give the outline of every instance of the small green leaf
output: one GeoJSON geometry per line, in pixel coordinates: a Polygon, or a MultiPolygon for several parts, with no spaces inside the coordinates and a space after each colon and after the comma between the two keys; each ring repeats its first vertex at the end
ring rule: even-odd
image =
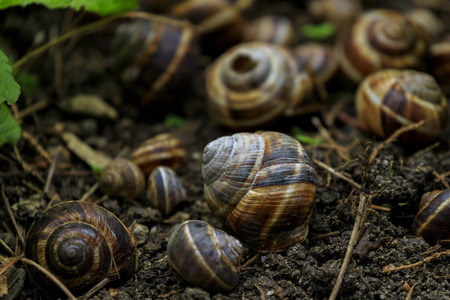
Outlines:
{"type": "Polygon", "coordinates": [[[1,147],[4,143],[8,143],[15,146],[19,140],[21,136],[21,130],[19,125],[10,112],[8,106],[4,103],[0,103],[0,145],[1,147]]]}
{"type": "Polygon", "coordinates": [[[18,75],[17,80],[17,81],[20,85],[22,89],[23,94],[27,97],[32,97],[36,93],[38,86],[38,79],[36,75],[31,74],[24,72],[23,72],[18,75]]]}
{"type": "Polygon", "coordinates": [[[7,101],[6,102],[10,105],[14,104],[17,101],[20,94],[20,87],[18,83],[14,79],[12,72],[12,68],[10,63],[6,55],[0,50],[0,103],[7,101]]]}
{"type": "Polygon", "coordinates": [[[165,126],[169,128],[174,127],[182,128],[182,127],[186,126],[186,121],[182,118],[176,115],[171,114],[167,114],[165,119],[164,122],[165,126]]]}
{"type": "Polygon", "coordinates": [[[292,136],[303,144],[308,145],[312,145],[323,144],[324,142],[323,140],[310,137],[304,134],[302,130],[299,127],[295,126],[292,130],[292,136]]]}
{"type": "Polygon", "coordinates": [[[70,7],[77,11],[84,7],[85,10],[96,13],[103,16],[113,14],[119,14],[127,11],[134,10],[138,8],[138,0],[2,0],[0,3],[0,9],[4,9],[9,7],[18,5],[25,6],[31,4],[38,4],[45,5],[48,9],[66,8],[70,7]]]}
{"type": "Polygon", "coordinates": [[[326,22],[327,23],[317,24],[307,24],[301,27],[301,30],[302,34],[311,39],[318,40],[324,40],[329,38],[333,36],[336,31],[336,29],[334,25],[326,22]]]}

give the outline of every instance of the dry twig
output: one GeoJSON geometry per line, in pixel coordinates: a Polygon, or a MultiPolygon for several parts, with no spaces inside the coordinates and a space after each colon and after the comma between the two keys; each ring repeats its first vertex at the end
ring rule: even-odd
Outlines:
{"type": "Polygon", "coordinates": [[[417,284],[416,282],[410,289],[408,292],[407,296],[406,296],[405,300],[409,300],[412,299],[412,296],[414,288],[417,284]]]}
{"type": "Polygon", "coordinates": [[[346,181],[351,184],[356,188],[360,190],[362,189],[362,186],[351,179],[347,177],[339,172],[335,171],[334,169],[322,162],[316,159],[313,159],[313,162],[322,168],[326,170],[336,176],[346,181]]]}
{"type": "Polygon", "coordinates": [[[25,244],[24,231],[23,227],[22,227],[17,223],[13,213],[11,209],[11,207],[9,203],[9,200],[6,195],[4,190],[4,186],[2,183],[2,190],[1,192],[5,206],[16,230],[19,238],[23,245],[25,244]]]}
{"type": "Polygon", "coordinates": [[[441,252],[437,253],[436,253],[419,261],[415,263],[404,265],[397,267],[393,267],[385,266],[382,271],[382,274],[385,274],[390,275],[391,273],[401,271],[406,269],[413,268],[419,266],[439,257],[444,256],[450,255],[450,250],[449,250],[441,252]]]}

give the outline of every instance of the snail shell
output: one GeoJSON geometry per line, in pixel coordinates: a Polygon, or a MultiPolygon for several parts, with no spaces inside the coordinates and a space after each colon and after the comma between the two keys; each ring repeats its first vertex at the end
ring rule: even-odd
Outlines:
{"type": "Polygon", "coordinates": [[[307,43],[296,46],[293,51],[294,57],[306,61],[311,71],[313,77],[315,81],[322,84],[327,82],[336,73],[338,65],[338,61],[333,49],[327,46],[321,44],[315,43],[307,43]]]}
{"type": "Polygon", "coordinates": [[[222,230],[218,230],[205,222],[194,220],[189,220],[177,226],[170,238],[167,247],[167,254],[170,266],[174,269],[186,280],[191,283],[202,287],[211,291],[218,292],[231,290],[236,285],[240,271],[240,263],[242,256],[242,245],[237,239],[227,234],[222,230]]]}
{"type": "Polygon", "coordinates": [[[423,8],[414,8],[406,12],[409,18],[410,18],[420,26],[428,35],[432,40],[436,40],[439,36],[440,37],[444,30],[444,25],[441,19],[432,12],[431,10],[423,8]]]}
{"type": "Polygon", "coordinates": [[[186,23],[178,25],[172,22],[158,22],[140,19],[135,19],[119,26],[116,31],[113,46],[117,59],[116,63],[119,69],[124,70],[122,76],[125,82],[133,83],[146,88],[143,105],[160,95],[162,91],[174,93],[188,87],[198,68],[197,63],[200,51],[198,41],[195,36],[193,27],[186,23]]]}
{"type": "Polygon", "coordinates": [[[442,41],[435,43],[431,45],[432,69],[432,73],[436,78],[440,84],[447,88],[450,84],[450,40],[446,41],[442,41]]]}
{"type": "Polygon", "coordinates": [[[362,10],[362,6],[359,0],[312,0],[308,2],[307,9],[310,16],[321,21],[325,21],[333,23],[338,29],[342,29],[352,21],[359,15],[362,10]]]}
{"type": "Polygon", "coordinates": [[[415,69],[423,67],[423,62],[424,56],[428,50],[428,39],[426,34],[417,24],[401,13],[393,10],[372,10],[361,15],[355,22],[350,29],[344,32],[338,42],[337,51],[338,58],[343,71],[353,82],[358,83],[367,75],[383,68],[389,68],[404,69],[411,68],[415,69]]]}
{"type": "Polygon", "coordinates": [[[224,125],[234,129],[243,128],[251,128],[267,124],[282,116],[285,111],[300,106],[305,99],[312,91],[312,81],[309,75],[298,71],[296,62],[290,52],[281,47],[260,42],[249,42],[240,44],[228,50],[213,62],[207,71],[206,78],[206,88],[209,110],[215,120],[224,125]]]}
{"type": "Polygon", "coordinates": [[[306,238],[308,231],[308,225],[315,196],[316,187],[315,173],[312,163],[300,143],[291,137],[281,133],[273,132],[251,133],[240,133],[220,138],[208,144],[204,149],[202,170],[205,198],[211,211],[226,221],[229,226],[243,243],[259,251],[282,251],[297,243],[301,242],[306,238]]]}
{"type": "Polygon", "coordinates": [[[417,214],[413,223],[413,230],[416,235],[425,239],[428,243],[433,244],[437,243],[440,240],[450,240],[450,218],[449,213],[450,193],[450,189],[445,190],[438,190],[426,193],[422,197],[417,214]]]}
{"type": "MultiPolygon", "coordinates": [[[[49,208],[37,217],[28,232],[25,245],[25,257],[36,262],[48,270],[60,280],[73,292],[78,294],[88,290],[107,277],[112,281],[129,279],[137,270],[136,244],[132,236],[124,224],[109,211],[97,205],[86,202],[70,201],[60,203],[49,208]]],[[[28,273],[37,286],[48,293],[55,293],[60,290],[52,281],[34,267],[26,265],[28,273]]]]}
{"type": "Polygon", "coordinates": [[[160,165],[165,165],[175,169],[180,165],[186,154],[186,152],[179,139],[168,133],[162,133],[164,134],[159,134],[141,144],[132,154],[132,160],[143,172],[145,176],[149,175],[153,169],[160,165]]]}
{"type": "Polygon", "coordinates": [[[399,141],[406,143],[425,143],[437,139],[444,131],[447,120],[447,102],[439,86],[432,76],[422,72],[410,70],[386,69],[367,76],[358,88],[356,96],[356,106],[358,118],[363,125],[372,133],[383,138],[387,137],[400,127],[425,120],[425,125],[413,131],[407,132],[400,136],[399,141]]]}
{"type": "Polygon", "coordinates": [[[159,166],[151,172],[149,177],[147,186],[148,190],[148,196],[154,207],[158,208],[162,213],[168,215],[175,207],[179,203],[186,200],[186,195],[184,190],[180,183],[178,177],[174,171],[170,168],[165,166],[159,166]]]}
{"type": "Polygon", "coordinates": [[[141,196],[145,189],[145,180],[144,175],[138,166],[129,160],[119,158],[114,160],[110,163],[101,171],[99,179],[99,189],[105,194],[112,196],[116,196],[133,198],[141,196]]]}
{"type": "Polygon", "coordinates": [[[242,40],[245,42],[254,41],[258,41],[276,45],[284,46],[286,47],[292,45],[295,36],[294,29],[292,23],[289,18],[279,15],[264,15],[246,24],[243,32],[243,36],[242,40]]]}

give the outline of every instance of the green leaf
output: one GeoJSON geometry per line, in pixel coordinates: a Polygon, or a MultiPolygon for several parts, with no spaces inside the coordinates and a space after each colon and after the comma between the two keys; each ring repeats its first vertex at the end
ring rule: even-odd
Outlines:
{"type": "Polygon", "coordinates": [[[318,24],[307,24],[301,27],[301,30],[302,34],[311,39],[318,40],[324,40],[329,38],[333,36],[336,31],[336,29],[334,25],[330,23],[324,22],[326,23],[318,24]]]}
{"type": "Polygon", "coordinates": [[[176,115],[171,114],[167,114],[165,119],[164,122],[165,126],[169,128],[174,127],[182,128],[182,127],[186,126],[186,120],[176,115]]]}
{"type": "Polygon", "coordinates": [[[10,105],[14,104],[17,101],[20,94],[20,87],[18,83],[14,79],[12,72],[12,68],[10,63],[6,55],[0,50],[0,103],[7,101],[6,102],[10,105]]]}
{"type": "Polygon", "coordinates": [[[304,134],[302,130],[299,127],[295,126],[294,126],[292,130],[292,136],[303,144],[308,145],[315,145],[324,143],[324,141],[320,139],[312,138],[304,134]]]}
{"type": "Polygon", "coordinates": [[[18,5],[25,6],[31,4],[38,4],[45,5],[48,9],[66,8],[70,7],[77,11],[84,7],[85,10],[96,13],[103,16],[113,14],[119,14],[130,10],[134,10],[138,8],[138,0],[2,0],[0,3],[0,9],[4,9],[9,7],[18,5]]]}
{"type": "Polygon", "coordinates": [[[8,143],[15,146],[19,140],[21,136],[21,130],[19,125],[10,112],[8,106],[4,103],[0,103],[0,145],[1,147],[4,143],[8,143]]]}
{"type": "Polygon", "coordinates": [[[22,89],[23,94],[28,98],[34,96],[38,88],[38,79],[36,75],[23,72],[18,75],[17,80],[20,85],[22,89]]]}

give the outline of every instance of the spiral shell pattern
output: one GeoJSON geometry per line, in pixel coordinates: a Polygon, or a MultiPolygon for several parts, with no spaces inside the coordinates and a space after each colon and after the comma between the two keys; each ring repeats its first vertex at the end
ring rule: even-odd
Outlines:
{"type": "Polygon", "coordinates": [[[356,96],[356,106],[358,118],[363,125],[372,133],[380,137],[385,138],[401,127],[413,123],[425,120],[425,125],[413,131],[407,132],[399,137],[399,141],[407,143],[425,143],[438,138],[443,132],[445,128],[447,120],[447,101],[433,77],[425,73],[411,70],[403,70],[387,69],[375,73],[369,76],[362,82],[358,88],[356,96]]]}
{"type": "Polygon", "coordinates": [[[242,133],[220,138],[208,144],[204,150],[202,171],[204,183],[204,191],[206,200],[212,212],[224,219],[242,242],[250,247],[260,251],[282,251],[306,238],[308,230],[308,224],[315,195],[315,171],[309,158],[299,142],[285,134],[273,132],[264,132],[254,134],[242,133]]]}
{"type": "Polygon", "coordinates": [[[177,271],[183,278],[191,283],[202,287],[211,291],[218,292],[231,290],[236,285],[240,271],[240,263],[242,256],[242,245],[237,239],[227,234],[222,230],[218,230],[205,222],[194,220],[189,220],[179,225],[170,237],[167,248],[167,256],[171,267],[177,271]]]}
{"type": "Polygon", "coordinates": [[[247,23],[244,29],[242,39],[244,42],[255,41],[265,42],[271,44],[283,46],[287,47],[293,44],[295,34],[294,29],[292,23],[290,19],[284,16],[280,15],[265,15],[251,21],[247,23]]]}
{"type": "Polygon", "coordinates": [[[415,69],[423,67],[423,59],[428,49],[429,43],[426,33],[414,22],[410,20],[407,16],[399,12],[391,10],[373,10],[365,13],[356,20],[351,29],[345,32],[338,43],[337,52],[340,63],[342,69],[349,78],[357,84],[367,75],[383,68],[389,68],[404,69],[411,68],[415,69]]]}
{"type": "Polygon", "coordinates": [[[426,193],[422,197],[417,214],[413,223],[413,231],[416,235],[424,238],[429,243],[433,245],[440,240],[446,240],[450,239],[450,189],[438,190],[426,193]]]}
{"type": "MultiPolygon", "coordinates": [[[[72,291],[78,294],[90,289],[102,280],[108,277],[111,281],[128,279],[136,272],[137,266],[136,245],[132,236],[126,227],[111,213],[102,207],[86,202],[71,201],[58,204],[47,209],[42,215],[38,216],[28,232],[25,247],[25,257],[31,259],[50,271],[72,291]]],[[[31,266],[26,266],[31,278],[42,290],[52,293],[59,290],[54,283],[38,270],[31,266]]]]}
{"type": "Polygon", "coordinates": [[[145,179],[143,174],[137,165],[130,161],[125,159],[117,158],[110,163],[101,171],[99,179],[99,187],[102,192],[108,195],[113,196],[129,197],[132,198],[138,197],[143,194],[145,187],[145,179]]]}

